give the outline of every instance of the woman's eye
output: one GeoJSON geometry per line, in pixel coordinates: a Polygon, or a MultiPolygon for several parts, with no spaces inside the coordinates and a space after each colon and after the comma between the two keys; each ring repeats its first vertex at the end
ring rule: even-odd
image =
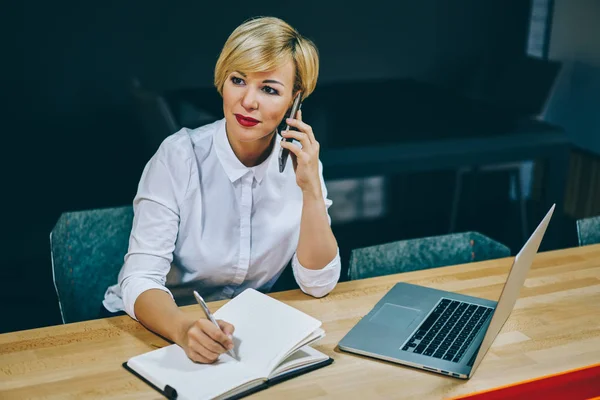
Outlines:
{"type": "Polygon", "coordinates": [[[234,83],[236,85],[240,85],[244,83],[243,79],[234,76],[234,77],[231,78],[232,83],[234,83]]]}
{"type": "Polygon", "coordinates": [[[280,94],[279,93],[277,90],[269,86],[265,86],[263,89],[266,93],[276,95],[280,94]]]}

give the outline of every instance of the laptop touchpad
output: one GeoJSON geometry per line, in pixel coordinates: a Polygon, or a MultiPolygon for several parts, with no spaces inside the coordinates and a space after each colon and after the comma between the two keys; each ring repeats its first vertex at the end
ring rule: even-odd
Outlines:
{"type": "Polygon", "coordinates": [[[402,331],[407,328],[420,316],[420,310],[396,305],[390,303],[386,303],[377,311],[375,315],[371,317],[370,322],[390,328],[396,331],[402,331]]]}

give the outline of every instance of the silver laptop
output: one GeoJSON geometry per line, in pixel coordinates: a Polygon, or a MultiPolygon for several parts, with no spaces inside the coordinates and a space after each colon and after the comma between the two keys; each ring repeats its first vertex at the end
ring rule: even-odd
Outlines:
{"type": "Polygon", "coordinates": [[[341,350],[381,359],[422,369],[458,378],[467,379],[472,376],[512,311],[555,208],[554,204],[534,232],[514,259],[510,272],[498,302],[429,288],[405,283],[397,283],[375,306],[338,344],[341,350]]]}

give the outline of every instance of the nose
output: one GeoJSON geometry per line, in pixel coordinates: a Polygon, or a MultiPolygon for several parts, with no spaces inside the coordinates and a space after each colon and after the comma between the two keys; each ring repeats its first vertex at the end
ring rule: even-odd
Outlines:
{"type": "Polygon", "coordinates": [[[256,93],[254,89],[252,88],[248,88],[245,92],[243,97],[242,98],[241,103],[242,105],[245,109],[250,111],[255,110],[258,108],[258,101],[256,93]]]}

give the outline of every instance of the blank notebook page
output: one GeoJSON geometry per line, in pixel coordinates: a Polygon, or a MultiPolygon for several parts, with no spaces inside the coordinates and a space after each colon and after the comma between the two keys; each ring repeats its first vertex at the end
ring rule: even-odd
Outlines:
{"type": "Polygon", "coordinates": [[[266,376],[279,362],[288,351],[321,326],[320,321],[281,302],[271,298],[253,289],[247,289],[222,307],[215,314],[215,318],[224,320],[235,325],[234,338],[236,355],[241,362],[251,365],[252,369],[256,369],[266,376]]]}
{"type": "Polygon", "coordinates": [[[226,355],[221,355],[218,361],[212,365],[196,363],[190,360],[182,349],[177,345],[170,345],[154,351],[135,357],[128,361],[128,365],[138,373],[159,388],[164,390],[165,386],[169,385],[177,391],[180,399],[195,399],[212,398],[231,389],[235,382],[258,379],[260,375],[226,355]]]}

